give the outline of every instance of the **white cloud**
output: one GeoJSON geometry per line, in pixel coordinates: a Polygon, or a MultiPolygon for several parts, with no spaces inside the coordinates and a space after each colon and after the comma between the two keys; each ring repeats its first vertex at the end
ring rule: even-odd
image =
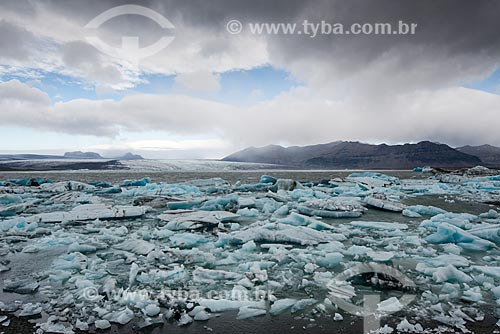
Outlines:
{"type": "MultiPolygon", "coordinates": [[[[218,158],[230,153],[235,149],[228,142],[221,139],[213,138],[208,138],[204,139],[179,139],[175,140],[163,139],[141,140],[134,141],[126,140],[119,140],[109,144],[103,144],[88,146],[83,149],[90,151],[96,151],[107,157],[119,156],[129,152],[133,152],[147,158],[173,158],[177,159],[182,158],[218,158]]],[[[156,133],[161,137],[170,137],[166,134],[156,133]]]]}
{"type": "Polygon", "coordinates": [[[454,145],[492,143],[500,146],[500,134],[494,127],[500,120],[498,112],[500,96],[466,88],[449,88],[436,91],[419,91],[395,97],[389,107],[382,112],[370,110],[370,105],[359,101],[339,100],[325,100],[312,93],[306,88],[297,89],[279,96],[272,100],[249,107],[242,108],[184,95],[162,95],[138,94],[124,97],[121,101],[79,99],[52,105],[46,95],[37,89],[16,81],[0,84],[0,117],[4,126],[17,126],[65,133],[111,137],[116,137],[124,131],[143,133],[157,131],[167,134],[183,136],[195,136],[201,140],[178,143],[166,141],[139,141],[118,144],[146,150],[153,148],[182,150],[197,147],[202,150],[205,143],[215,144],[207,139],[216,139],[215,143],[227,142],[227,147],[236,148],[252,145],[265,145],[271,143],[294,144],[307,144],[340,140],[356,140],[391,143],[431,139],[454,145]]]}

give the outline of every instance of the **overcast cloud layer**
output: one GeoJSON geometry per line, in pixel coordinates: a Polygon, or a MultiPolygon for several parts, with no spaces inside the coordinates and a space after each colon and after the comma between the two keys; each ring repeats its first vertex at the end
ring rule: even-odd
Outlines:
{"type": "MultiPolygon", "coordinates": [[[[4,78],[14,75],[36,79],[40,73],[58,73],[80,80],[97,92],[135,88],[141,81],[141,74],[175,75],[175,93],[129,94],[117,101],[80,99],[56,103],[40,88],[16,79],[3,79],[0,84],[0,125],[79,135],[90,135],[105,138],[117,138],[122,131],[142,133],[157,131],[164,134],[158,141],[172,145],[169,136],[196,137],[191,148],[217,148],[220,155],[248,145],[264,145],[272,143],[309,144],[339,140],[355,140],[392,143],[425,140],[433,140],[455,145],[488,143],[500,146],[500,134],[495,125],[500,123],[500,95],[462,87],[488,78],[500,66],[500,1],[427,0],[413,1],[193,1],[133,1],[163,14],[175,25],[174,42],[160,53],[142,60],[138,66],[126,60],[106,56],[87,43],[85,24],[105,10],[129,2],[113,1],[4,1],[0,3],[0,72],[4,78]],[[418,26],[416,35],[346,36],[253,35],[245,29],[241,35],[230,35],[225,28],[229,19],[238,19],[244,24],[258,22],[319,22],[323,20],[334,23],[415,22],[418,26]],[[265,65],[288,72],[301,86],[284,91],[273,99],[245,106],[213,101],[209,96],[221,90],[220,75],[233,70],[251,70],[265,65]]],[[[99,28],[99,37],[118,45],[122,36],[141,35],[141,43],[152,44],[164,32],[145,18],[128,16],[115,19],[99,28]]]]}

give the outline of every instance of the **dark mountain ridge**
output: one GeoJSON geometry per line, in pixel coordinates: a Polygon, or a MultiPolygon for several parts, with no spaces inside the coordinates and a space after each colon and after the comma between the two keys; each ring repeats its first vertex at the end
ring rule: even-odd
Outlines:
{"type": "Polygon", "coordinates": [[[446,167],[471,167],[482,164],[481,158],[454,149],[447,145],[425,141],[414,144],[392,145],[383,144],[375,145],[356,142],[349,142],[340,141],[317,145],[284,147],[277,145],[269,145],[261,148],[251,147],[222,158],[226,161],[269,163],[293,167],[311,168],[360,169],[407,169],[419,166],[446,167]]]}
{"type": "Polygon", "coordinates": [[[488,167],[493,167],[500,168],[500,147],[496,147],[491,145],[485,144],[486,145],[474,146],[469,146],[469,145],[456,148],[459,151],[467,154],[476,156],[481,159],[484,165],[488,167]]]}

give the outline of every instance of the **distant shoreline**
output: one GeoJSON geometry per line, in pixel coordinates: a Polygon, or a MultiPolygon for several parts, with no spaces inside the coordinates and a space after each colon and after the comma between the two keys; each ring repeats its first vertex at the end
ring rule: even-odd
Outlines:
{"type": "Polygon", "coordinates": [[[89,161],[69,161],[59,160],[55,161],[51,160],[31,160],[29,161],[22,160],[18,161],[0,162],[0,171],[5,172],[34,172],[57,171],[65,171],[98,170],[126,170],[129,168],[117,160],[89,161]]]}

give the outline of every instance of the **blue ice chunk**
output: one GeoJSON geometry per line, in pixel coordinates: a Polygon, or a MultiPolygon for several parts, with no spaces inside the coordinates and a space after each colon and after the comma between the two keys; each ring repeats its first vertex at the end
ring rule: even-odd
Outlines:
{"type": "Polygon", "coordinates": [[[500,218],[500,214],[496,211],[492,209],[491,208],[488,212],[480,214],[479,216],[482,218],[491,219],[495,219],[500,218]]]}
{"type": "Polygon", "coordinates": [[[233,189],[234,189],[234,191],[248,192],[252,192],[267,191],[275,187],[265,183],[258,183],[256,184],[243,184],[235,185],[233,189]]]}
{"type": "Polygon", "coordinates": [[[7,194],[4,194],[0,195],[0,205],[10,205],[19,204],[23,202],[22,198],[20,196],[16,195],[7,194]]]}
{"type": "Polygon", "coordinates": [[[277,210],[282,206],[282,203],[278,202],[275,200],[271,198],[261,198],[255,200],[255,207],[256,207],[264,213],[270,214],[275,212],[277,210]]]}
{"type": "Polygon", "coordinates": [[[434,206],[414,205],[413,206],[409,206],[405,209],[412,211],[421,215],[426,215],[433,216],[446,213],[446,211],[440,208],[434,206]]]}
{"type": "MultiPolygon", "coordinates": [[[[296,200],[307,198],[311,198],[315,197],[315,193],[313,189],[308,188],[306,189],[294,189],[291,193],[291,197],[296,200]]],[[[322,194],[326,196],[324,193],[322,194]]]]}
{"type": "Polygon", "coordinates": [[[316,264],[322,267],[327,268],[331,268],[341,263],[343,259],[343,255],[342,254],[337,252],[332,252],[334,253],[328,253],[321,257],[316,258],[316,264]]]}
{"type": "Polygon", "coordinates": [[[238,200],[238,196],[234,194],[230,195],[225,197],[219,197],[209,200],[205,201],[202,206],[201,204],[200,210],[211,211],[221,211],[233,209],[237,209],[239,207],[238,200]]]}
{"type": "Polygon", "coordinates": [[[480,238],[484,239],[500,244],[500,225],[490,225],[484,224],[487,226],[480,226],[467,231],[469,232],[469,233],[480,238]]]}
{"type": "Polygon", "coordinates": [[[253,209],[246,208],[242,208],[244,209],[240,209],[235,213],[243,217],[257,217],[261,214],[260,213],[257,209],[251,208],[253,209]]]}
{"type": "Polygon", "coordinates": [[[178,233],[174,235],[169,238],[173,246],[175,247],[192,248],[208,242],[208,238],[207,240],[203,235],[199,234],[191,233],[185,232],[187,233],[178,233]]]}
{"type": "Polygon", "coordinates": [[[454,243],[464,248],[472,250],[481,250],[483,251],[495,247],[495,244],[487,240],[482,239],[456,226],[446,223],[441,223],[438,227],[436,232],[432,234],[425,238],[427,242],[435,244],[454,243]]]}
{"type": "Polygon", "coordinates": [[[403,215],[403,216],[411,218],[420,218],[422,217],[421,214],[418,213],[410,210],[408,209],[404,209],[402,213],[403,215]]]}
{"type": "Polygon", "coordinates": [[[277,179],[271,176],[267,175],[262,175],[260,179],[260,183],[261,183],[268,184],[266,183],[274,184],[276,183],[277,179]]]}
{"type": "Polygon", "coordinates": [[[230,183],[221,178],[211,178],[209,179],[197,179],[188,181],[184,183],[185,185],[194,186],[198,188],[202,192],[207,194],[226,193],[230,188],[230,183]]]}
{"type": "Polygon", "coordinates": [[[472,278],[451,264],[447,265],[449,266],[439,268],[434,272],[432,276],[434,280],[438,283],[448,282],[451,283],[466,283],[472,281],[472,278]]]}
{"type": "Polygon", "coordinates": [[[291,308],[298,300],[296,299],[287,298],[285,299],[280,299],[274,302],[271,306],[270,310],[270,314],[275,315],[279,314],[291,308]]]}
{"type": "MultiPolygon", "coordinates": [[[[500,267],[496,266],[473,266],[472,268],[488,276],[495,277],[493,278],[500,279],[500,267]]],[[[500,298],[500,294],[498,297],[500,298]]],[[[498,290],[499,291],[500,293],[500,290],[498,290]]]]}
{"type": "Polygon", "coordinates": [[[25,218],[14,218],[12,219],[11,219],[0,221],[0,232],[29,232],[34,231],[37,227],[38,229],[38,225],[36,222],[30,223],[27,222],[25,218]]]}
{"type": "Polygon", "coordinates": [[[446,213],[439,214],[432,217],[428,220],[423,221],[420,225],[420,227],[430,228],[437,228],[440,224],[445,223],[453,225],[461,228],[462,229],[471,227],[471,223],[477,221],[478,217],[474,215],[466,213],[452,213],[448,212],[446,213]]]}
{"type": "Polygon", "coordinates": [[[276,215],[280,216],[284,216],[288,214],[289,213],[289,209],[288,205],[284,204],[286,205],[282,205],[273,213],[276,215]]]}
{"type": "Polygon", "coordinates": [[[353,245],[347,249],[347,252],[351,255],[364,255],[368,253],[369,252],[374,251],[370,248],[365,246],[356,245],[353,245]]]}
{"type": "Polygon", "coordinates": [[[287,224],[297,226],[306,226],[313,229],[321,231],[322,230],[328,230],[334,228],[330,225],[310,217],[295,213],[292,214],[285,218],[278,220],[279,223],[287,224]]]}
{"type": "Polygon", "coordinates": [[[126,180],[120,185],[123,187],[141,187],[146,185],[150,183],[150,178],[147,177],[142,179],[136,180],[126,180]]]}

